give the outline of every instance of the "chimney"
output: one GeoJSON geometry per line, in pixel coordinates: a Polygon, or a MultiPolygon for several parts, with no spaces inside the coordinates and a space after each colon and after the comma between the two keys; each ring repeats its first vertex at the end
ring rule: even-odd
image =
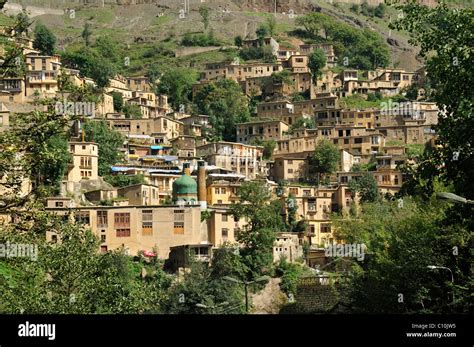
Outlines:
{"type": "Polygon", "coordinates": [[[191,172],[190,171],[190,164],[189,162],[185,162],[184,164],[183,162],[183,174],[189,176],[190,176],[191,172]]]}
{"type": "Polygon", "coordinates": [[[206,176],[206,168],[205,163],[203,160],[199,160],[198,163],[198,181],[197,179],[198,187],[198,200],[201,206],[201,209],[206,210],[207,208],[207,197],[206,176]]]}

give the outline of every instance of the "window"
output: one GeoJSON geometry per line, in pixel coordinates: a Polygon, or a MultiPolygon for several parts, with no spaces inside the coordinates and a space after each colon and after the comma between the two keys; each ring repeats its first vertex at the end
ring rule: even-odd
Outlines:
{"type": "Polygon", "coordinates": [[[116,229],[116,237],[130,237],[130,229],[128,228],[123,228],[119,229],[116,229]]]}
{"type": "Polygon", "coordinates": [[[152,215],[153,211],[151,210],[143,210],[142,213],[142,221],[145,222],[150,222],[152,221],[153,213],[152,215]]]}
{"type": "Polygon", "coordinates": [[[153,234],[152,222],[142,222],[142,235],[147,236],[152,236],[153,234]]]}
{"type": "Polygon", "coordinates": [[[106,253],[107,251],[107,246],[103,246],[99,247],[101,248],[101,253],[106,253]]]}
{"type": "Polygon", "coordinates": [[[78,211],[76,214],[76,222],[83,224],[89,225],[90,221],[90,215],[89,211],[78,211]]]}
{"type": "Polygon", "coordinates": [[[362,142],[362,138],[355,138],[354,141],[355,144],[361,144],[362,142]]]}
{"type": "Polygon", "coordinates": [[[226,214],[222,214],[222,222],[227,222],[228,220],[228,215],[226,214]]]}
{"type": "Polygon", "coordinates": [[[293,169],[288,169],[288,174],[292,174],[293,173],[293,169]]]}
{"type": "Polygon", "coordinates": [[[323,233],[330,233],[331,231],[331,226],[332,225],[323,223],[322,225],[321,223],[320,232],[323,233]]]}
{"type": "Polygon", "coordinates": [[[130,228],[130,213],[115,213],[114,216],[114,225],[115,229],[125,229],[130,228]]]}
{"type": "Polygon", "coordinates": [[[228,229],[226,228],[224,228],[221,230],[222,238],[224,241],[228,239],[228,229]]]}
{"type": "Polygon", "coordinates": [[[57,207],[63,207],[64,205],[64,203],[62,202],[56,202],[55,205],[57,207]]]}
{"type": "Polygon", "coordinates": [[[174,234],[184,234],[184,222],[174,222],[174,234]]]}
{"type": "Polygon", "coordinates": [[[174,221],[183,221],[184,223],[184,210],[180,210],[182,209],[178,210],[174,210],[174,221]]]}
{"type": "Polygon", "coordinates": [[[57,243],[57,235],[52,235],[51,238],[52,243],[57,243]]]}
{"type": "Polygon", "coordinates": [[[107,242],[106,241],[106,235],[101,235],[101,243],[107,242]]]}
{"type": "Polygon", "coordinates": [[[107,211],[97,211],[97,228],[106,228],[108,224],[108,220],[107,211]]]}

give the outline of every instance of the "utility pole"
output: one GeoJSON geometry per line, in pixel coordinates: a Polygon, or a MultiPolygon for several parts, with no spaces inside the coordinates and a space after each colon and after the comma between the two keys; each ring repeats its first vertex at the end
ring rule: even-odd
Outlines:
{"type": "Polygon", "coordinates": [[[270,276],[263,276],[252,281],[242,281],[229,276],[226,276],[221,279],[231,282],[239,284],[244,285],[245,297],[245,303],[246,313],[249,313],[249,306],[248,291],[248,287],[250,284],[264,282],[270,280],[270,276]]]}

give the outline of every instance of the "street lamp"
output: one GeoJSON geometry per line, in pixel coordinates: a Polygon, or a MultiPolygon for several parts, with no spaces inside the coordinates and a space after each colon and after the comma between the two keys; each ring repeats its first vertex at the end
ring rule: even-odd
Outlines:
{"type": "Polygon", "coordinates": [[[467,199],[452,193],[444,192],[440,192],[436,194],[436,197],[440,199],[447,200],[454,202],[466,204],[474,204],[474,200],[469,200],[467,199]]]}
{"type": "Polygon", "coordinates": [[[454,278],[452,270],[450,268],[442,266],[428,265],[427,268],[432,270],[441,269],[449,271],[451,275],[451,281],[453,286],[452,293],[452,298],[453,304],[455,303],[454,288],[454,278]]]}
{"type": "Polygon", "coordinates": [[[246,313],[250,312],[249,311],[248,292],[248,287],[250,284],[264,282],[270,280],[270,276],[263,276],[256,279],[252,281],[242,281],[229,276],[226,276],[221,279],[231,282],[239,284],[244,285],[245,295],[245,301],[246,313]]]}

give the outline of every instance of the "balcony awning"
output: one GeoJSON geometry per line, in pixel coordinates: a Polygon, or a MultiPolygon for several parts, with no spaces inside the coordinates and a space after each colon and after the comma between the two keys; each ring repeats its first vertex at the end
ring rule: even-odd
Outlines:
{"type": "Polygon", "coordinates": [[[154,150],[159,150],[164,148],[163,146],[157,145],[153,145],[149,147],[154,150]]]}

